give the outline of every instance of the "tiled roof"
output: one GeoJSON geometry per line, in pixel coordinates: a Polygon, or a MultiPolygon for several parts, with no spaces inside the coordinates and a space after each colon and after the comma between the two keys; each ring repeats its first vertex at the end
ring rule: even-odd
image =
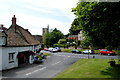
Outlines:
{"type": "Polygon", "coordinates": [[[22,46],[35,45],[40,44],[40,42],[33,37],[29,31],[25,29],[18,25],[13,26],[11,25],[7,32],[8,37],[7,38],[7,46],[22,46]]]}

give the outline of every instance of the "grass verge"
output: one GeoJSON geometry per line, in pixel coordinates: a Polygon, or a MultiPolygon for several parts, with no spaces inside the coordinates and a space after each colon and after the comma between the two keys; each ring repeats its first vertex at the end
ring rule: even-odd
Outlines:
{"type": "Polygon", "coordinates": [[[46,53],[42,53],[46,56],[50,56],[51,54],[46,53]]]}
{"type": "MultiPolygon", "coordinates": [[[[108,62],[110,60],[108,59],[80,59],[80,60],[68,68],[63,72],[62,72],[53,78],[120,78],[120,67],[111,67],[108,62]]],[[[117,58],[116,61],[117,62],[118,62],[117,58]]]]}

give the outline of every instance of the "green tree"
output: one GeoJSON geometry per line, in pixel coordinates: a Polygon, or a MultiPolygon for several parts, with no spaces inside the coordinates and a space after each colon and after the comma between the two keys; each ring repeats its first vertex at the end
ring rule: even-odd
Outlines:
{"type": "Polygon", "coordinates": [[[58,31],[56,27],[52,32],[51,31],[49,36],[50,46],[53,46],[53,44],[58,43],[59,39],[65,38],[64,37],[63,33],[59,30],[58,31]]]}
{"type": "Polygon", "coordinates": [[[75,35],[76,35],[80,32],[81,28],[79,24],[79,18],[78,18],[74,19],[74,20],[71,25],[71,28],[69,30],[70,34],[75,35]]]}
{"type": "Polygon", "coordinates": [[[44,45],[49,46],[50,44],[50,38],[49,40],[50,32],[48,31],[44,33],[43,37],[43,41],[44,45]]]}
{"type": "Polygon", "coordinates": [[[89,43],[91,43],[91,45],[98,47],[108,47],[106,46],[114,47],[114,48],[119,46],[120,44],[120,9],[119,11],[120,7],[120,2],[113,2],[115,3],[107,2],[80,2],[76,5],[78,6],[72,9],[72,11],[77,17],[74,21],[77,19],[78,19],[76,23],[77,23],[76,26],[80,25],[79,26],[81,30],[82,29],[86,35],[87,36],[89,37],[89,43]]]}
{"type": "Polygon", "coordinates": [[[66,39],[59,39],[58,43],[61,44],[65,44],[66,43],[66,39]]]}

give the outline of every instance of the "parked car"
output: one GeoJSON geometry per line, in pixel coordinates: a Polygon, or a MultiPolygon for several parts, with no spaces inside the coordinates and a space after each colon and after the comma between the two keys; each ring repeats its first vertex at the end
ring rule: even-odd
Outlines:
{"type": "Polygon", "coordinates": [[[86,50],[81,53],[86,54],[91,53],[89,54],[95,53],[94,50],[86,50]]]}
{"type": "Polygon", "coordinates": [[[110,55],[114,55],[115,53],[115,51],[109,51],[106,49],[101,49],[99,53],[102,55],[103,54],[110,55]]]}
{"type": "Polygon", "coordinates": [[[48,48],[44,48],[45,51],[48,51],[48,48]]]}
{"type": "Polygon", "coordinates": [[[54,47],[56,48],[49,48],[48,50],[51,52],[61,52],[61,49],[58,47],[54,47]]]}
{"type": "Polygon", "coordinates": [[[61,52],[61,49],[58,47],[53,48],[56,49],[57,52],[61,52]]]}
{"type": "Polygon", "coordinates": [[[72,50],[72,53],[81,53],[81,51],[77,50],[72,50]]]}
{"type": "Polygon", "coordinates": [[[49,48],[48,50],[51,52],[56,52],[58,51],[54,48],[49,48]]]}

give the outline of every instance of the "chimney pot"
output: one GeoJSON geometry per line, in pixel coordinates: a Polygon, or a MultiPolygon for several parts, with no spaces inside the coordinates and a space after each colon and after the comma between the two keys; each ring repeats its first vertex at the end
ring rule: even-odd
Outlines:
{"type": "Polygon", "coordinates": [[[15,15],[13,15],[12,20],[12,25],[16,25],[16,19],[15,15]]]}
{"type": "Polygon", "coordinates": [[[0,27],[3,27],[4,25],[2,23],[0,27]]]}

